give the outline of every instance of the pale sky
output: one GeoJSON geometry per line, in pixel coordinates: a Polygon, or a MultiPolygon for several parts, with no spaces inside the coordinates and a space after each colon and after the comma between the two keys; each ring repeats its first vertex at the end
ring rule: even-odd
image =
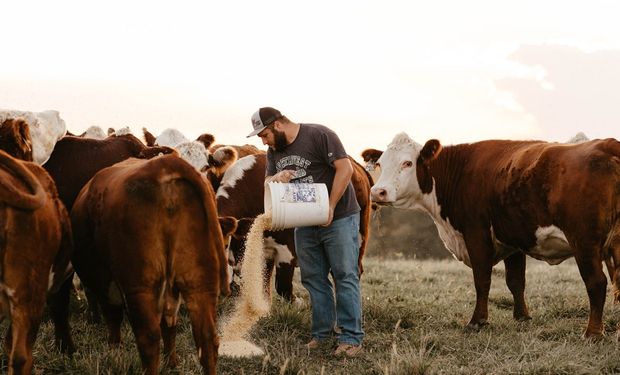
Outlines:
{"type": "Polygon", "coordinates": [[[91,125],[119,128],[129,125],[138,137],[145,126],[155,135],[167,128],[176,128],[192,139],[205,132],[215,135],[217,143],[262,145],[257,137],[244,138],[251,130],[250,115],[261,106],[275,106],[293,121],[323,123],[337,132],[349,153],[359,159],[360,152],[367,147],[384,149],[396,133],[405,131],[421,144],[431,137],[450,144],[496,138],[565,141],[581,130],[591,138],[620,137],[620,105],[617,92],[620,88],[620,1],[602,0],[574,1],[486,1],[480,0],[458,1],[216,1],[21,1],[1,3],[0,108],[34,111],[57,109],[71,131],[78,134],[91,125]]]}

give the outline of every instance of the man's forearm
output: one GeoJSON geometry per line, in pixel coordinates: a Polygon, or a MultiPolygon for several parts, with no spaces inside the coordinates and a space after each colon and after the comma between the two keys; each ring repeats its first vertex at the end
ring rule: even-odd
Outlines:
{"type": "Polygon", "coordinates": [[[336,205],[343,195],[351,179],[353,172],[353,170],[349,160],[347,159],[342,159],[335,162],[336,168],[336,172],[334,178],[330,195],[330,206],[332,209],[336,207],[336,205]]]}

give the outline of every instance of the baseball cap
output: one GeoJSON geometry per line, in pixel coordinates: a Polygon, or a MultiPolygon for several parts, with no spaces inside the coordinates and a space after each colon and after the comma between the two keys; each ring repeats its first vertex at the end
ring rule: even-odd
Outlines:
{"type": "Polygon", "coordinates": [[[253,114],[251,120],[254,130],[247,136],[248,138],[258,134],[262,131],[269,125],[279,119],[283,117],[281,113],[277,109],[270,107],[261,108],[253,114]]]}

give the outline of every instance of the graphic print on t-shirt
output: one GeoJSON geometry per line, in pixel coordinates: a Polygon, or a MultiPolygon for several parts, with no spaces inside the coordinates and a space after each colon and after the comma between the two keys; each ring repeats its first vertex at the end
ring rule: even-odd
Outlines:
{"type": "Polygon", "coordinates": [[[298,155],[290,155],[282,158],[276,163],[276,168],[277,172],[287,169],[292,169],[286,167],[295,166],[295,175],[293,178],[295,183],[314,183],[313,176],[307,176],[307,168],[311,165],[311,161],[308,160],[298,155]]]}

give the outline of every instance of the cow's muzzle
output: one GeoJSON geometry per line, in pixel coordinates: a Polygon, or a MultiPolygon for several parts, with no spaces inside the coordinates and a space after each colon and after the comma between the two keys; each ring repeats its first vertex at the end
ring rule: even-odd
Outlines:
{"type": "Polygon", "coordinates": [[[371,200],[376,203],[381,205],[385,205],[391,203],[389,199],[389,195],[386,189],[384,188],[374,188],[374,186],[371,190],[371,200]]]}

